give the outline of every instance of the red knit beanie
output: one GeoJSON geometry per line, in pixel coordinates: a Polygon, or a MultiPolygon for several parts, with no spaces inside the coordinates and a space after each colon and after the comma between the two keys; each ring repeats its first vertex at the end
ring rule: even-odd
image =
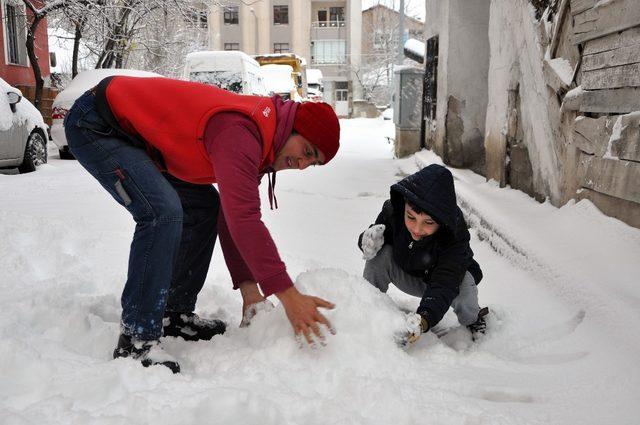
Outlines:
{"type": "Polygon", "coordinates": [[[298,106],[294,120],[293,129],[318,148],[325,156],[325,164],[329,162],[336,154],[339,148],[340,128],[338,119],[332,107],[328,103],[304,102],[298,106]]]}

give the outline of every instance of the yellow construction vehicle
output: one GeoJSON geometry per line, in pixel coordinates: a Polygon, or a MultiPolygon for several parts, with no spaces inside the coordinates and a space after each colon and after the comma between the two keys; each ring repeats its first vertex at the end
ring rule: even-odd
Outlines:
{"type": "Polygon", "coordinates": [[[284,65],[290,65],[292,69],[292,77],[298,94],[303,98],[307,98],[306,67],[306,60],[302,57],[292,53],[276,53],[274,54],[266,54],[256,55],[252,57],[262,66],[271,64],[284,65]]]}

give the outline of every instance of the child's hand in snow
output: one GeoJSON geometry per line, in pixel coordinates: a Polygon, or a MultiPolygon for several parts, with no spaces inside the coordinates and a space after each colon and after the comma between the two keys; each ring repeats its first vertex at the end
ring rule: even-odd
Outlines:
{"type": "Polygon", "coordinates": [[[268,311],[273,310],[274,306],[268,299],[262,299],[264,300],[248,305],[243,305],[243,316],[239,327],[246,327],[250,325],[251,321],[258,312],[268,311]]]}
{"type": "Polygon", "coordinates": [[[405,321],[405,328],[396,333],[395,338],[398,345],[402,347],[406,347],[411,344],[417,342],[421,335],[429,330],[429,325],[425,316],[415,313],[406,314],[405,321]]]}
{"type": "Polygon", "coordinates": [[[375,225],[369,228],[364,232],[362,237],[361,246],[363,253],[363,259],[370,260],[375,257],[384,244],[384,237],[385,225],[379,224],[380,225],[375,225]]]}

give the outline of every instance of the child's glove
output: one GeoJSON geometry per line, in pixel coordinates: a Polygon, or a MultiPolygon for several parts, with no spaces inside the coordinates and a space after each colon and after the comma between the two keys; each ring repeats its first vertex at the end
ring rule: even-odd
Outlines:
{"type": "Polygon", "coordinates": [[[385,224],[379,224],[371,227],[364,231],[361,243],[361,247],[363,252],[363,259],[370,260],[375,257],[384,244],[384,238],[385,224]]]}
{"type": "Polygon", "coordinates": [[[407,337],[407,343],[415,343],[420,337],[422,333],[426,333],[430,327],[427,320],[425,316],[420,314],[416,314],[411,316],[411,321],[414,327],[409,329],[409,333],[407,337]]]}
{"type": "Polygon", "coordinates": [[[429,329],[429,325],[425,317],[425,316],[415,313],[411,313],[406,316],[405,328],[396,334],[396,341],[400,347],[405,347],[416,342],[420,338],[421,334],[427,332],[429,329]]]}

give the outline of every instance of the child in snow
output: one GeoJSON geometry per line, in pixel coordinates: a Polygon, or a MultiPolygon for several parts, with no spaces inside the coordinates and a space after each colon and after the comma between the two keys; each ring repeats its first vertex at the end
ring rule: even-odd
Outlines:
{"type": "MultiPolygon", "coordinates": [[[[390,282],[405,293],[422,298],[417,311],[420,318],[420,331],[424,333],[438,324],[451,305],[460,323],[468,327],[475,339],[478,333],[484,333],[486,326],[484,317],[488,312],[488,308],[479,309],[477,285],[483,277],[469,244],[470,236],[461,211],[457,205],[452,173],[443,166],[432,164],[390,187],[390,199],[386,201],[374,224],[360,235],[359,246],[366,261],[363,274],[364,278],[383,292],[387,291],[390,282]]],[[[420,337],[418,333],[409,336],[410,341],[420,337]]]]}

